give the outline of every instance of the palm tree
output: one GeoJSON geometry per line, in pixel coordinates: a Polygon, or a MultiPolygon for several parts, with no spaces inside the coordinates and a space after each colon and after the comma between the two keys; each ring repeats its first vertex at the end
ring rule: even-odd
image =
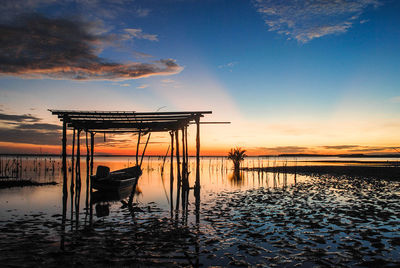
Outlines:
{"type": "Polygon", "coordinates": [[[247,155],[245,154],[246,150],[242,150],[240,147],[236,147],[236,148],[233,149],[232,147],[231,151],[228,154],[228,159],[232,160],[234,165],[234,170],[239,172],[240,164],[244,159],[247,155]]]}

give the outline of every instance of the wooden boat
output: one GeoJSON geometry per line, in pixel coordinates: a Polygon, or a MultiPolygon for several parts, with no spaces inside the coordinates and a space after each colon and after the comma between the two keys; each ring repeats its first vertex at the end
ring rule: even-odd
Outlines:
{"type": "Polygon", "coordinates": [[[124,188],[136,186],[138,180],[142,173],[140,166],[135,166],[123,169],[110,172],[108,167],[102,166],[98,166],[97,170],[96,175],[91,177],[92,188],[101,191],[118,191],[124,188]]]}
{"type": "Polygon", "coordinates": [[[97,203],[110,202],[117,202],[124,199],[128,198],[132,193],[133,187],[133,185],[126,187],[113,191],[94,191],[91,196],[91,200],[93,204],[97,203]]]}

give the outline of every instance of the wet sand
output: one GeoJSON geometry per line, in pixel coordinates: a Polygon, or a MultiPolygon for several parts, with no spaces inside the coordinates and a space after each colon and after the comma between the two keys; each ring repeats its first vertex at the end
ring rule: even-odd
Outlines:
{"type": "MultiPolygon", "coordinates": [[[[190,204],[188,214],[184,216],[180,210],[170,218],[170,211],[159,208],[156,203],[141,205],[131,210],[119,203],[115,203],[109,217],[94,217],[93,225],[89,226],[88,222],[81,222],[77,229],[74,222],[67,221],[65,226],[61,226],[61,215],[55,214],[50,220],[40,213],[15,217],[14,221],[0,222],[0,260],[6,267],[23,266],[159,266],[164,267],[205,265],[238,266],[292,266],[309,267],[318,265],[323,267],[352,266],[373,267],[400,266],[400,182],[394,181],[327,176],[317,176],[288,187],[263,187],[247,190],[235,190],[209,194],[209,198],[201,203],[199,225],[194,221],[185,222],[185,216],[193,217],[195,213],[194,204],[190,204]],[[64,250],[60,249],[60,242],[64,240],[64,250]]],[[[274,185],[273,181],[285,179],[268,172],[266,179],[270,185],[274,185]]]]}
{"type": "Polygon", "coordinates": [[[26,179],[12,179],[6,178],[4,179],[0,179],[0,189],[15,187],[34,186],[57,185],[56,184],[58,183],[54,182],[38,182],[26,179]]]}
{"type": "MultiPolygon", "coordinates": [[[[375,163],[370,163],[366,166],[365,163],[362,165],[321,165],[299,166],[282,166],[257,168],[243,168],[243,170],[250,171],[255,171],[272,172],[294,174],[298,174],[312,176],[328,175],[335,176],[345,176],[363,178],[370,178],[390,180],[400,180],[400,167],[398,166],[369,166],[375,163]]],[[[387,163],[383,162],[384,165],[387,163]]]]}

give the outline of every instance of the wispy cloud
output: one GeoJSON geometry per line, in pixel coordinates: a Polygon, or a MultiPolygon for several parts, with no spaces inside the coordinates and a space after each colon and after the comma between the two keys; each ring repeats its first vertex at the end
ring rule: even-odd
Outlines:
{"type": "Polygon", "coordinates": [[[400,96],[396,96],[392,98],[389,100],[389,101],[393,103],[400,103],[400,96]]]}
{"type": "Polygon", "coordinates": [[[150,58],[154,56],[146,53],[144,53],[135,51],[134,53],[133,51],[133,55],[137,58],[143,59],[146,58],[150,58]]]}
{"type": "Polygon", "coordinates": [[[273,0],[253,0],[258,11],[262,15],[270,31],[275,31],[280,34],[286,35],[289,38],[293,38],[300,42],[304,43],[309,41],[326,35],[343,33],[352,27],[354,23],[358,22],[362,23],[366,20],[359,21],[361,16],[366,9],[370,7],[376,7],[381,4],[381,0],[302,0],[304,1],[292,0],[281,1],[273,0]]]}
{"type": "Polygon", "coordinates": [[[126,31],[129,35],[130,36],[137,39],[143,39],[151,41],[158,41],[158,39],[157,35],[153,34],[148,34],[143,32],[142,29],[129,28],[125,29],[125,33],[126,31]]]}
{"type": "Polygon", "coordinates": [[[150,86],[147,84],[143,84],[141,85],[135,88],[137,88],[138,89],[142,89],[147,88],[150,86]]]}
{"type": "Polygon", "coordinates": [[[165,84],[173,83],[176,82],[172,79],[164,79],[160,81],[165,84]]]}
{"type": "Polygon", "coordinates": [[[222,69],[226,69],[230,71],[231,73],[233,68],[234,67],[239,63],[235,61],[232,62],[231,62],[224,64],[218,66],[218,68],[222,69]]]}
{"type": "Polygon", "coordinates": [[[110,42],[115,36],[93,33],[94,24],[75,20],[49,18],[39,15],[21,16],[13,23],[0,25],[0,34],[2,38],[0,45],[0,74],[19,76],[30,78],[40,78],[44,77],[57,79],[92,80],[117,80],[134,79],[156,75],[169,75],[179,73],[183,68],[172,59],[163,59],[147,63],[132,62],[124,64],[115,62],[102,58],[97,55],[99,51],[98,47],[106,42],[110,42]]]}

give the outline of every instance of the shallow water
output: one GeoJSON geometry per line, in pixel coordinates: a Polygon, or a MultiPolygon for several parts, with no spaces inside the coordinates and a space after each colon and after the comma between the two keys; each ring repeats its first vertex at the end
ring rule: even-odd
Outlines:
{"type": "MultiPolygon", "coordinates": [[[[4,263],[21,266],[44,265],[98,265],[103,266],[143,264],[152,266],[203,265],[227,265],[310,266],[399,265],[400,256],[400,186],[398,182],[388,182],[330,177],[316,178],[272,173],[244,172],[239,178],[232,173],[230,163],[224,158],[202,158],[200,169],[201,189],[199,200],[195,198],[193,190],[189,191],[187,207],[182,205],[182,198],[177,209],[176,174],[174,179],[173,196],[170,195],[169,160],[165,164],[164,173],[161,177],[162,158],[151,157],[145,159],[134,202],[135,206],[131,209],[119,201],[100,202],[90,206],[90,196],[86,195],[86,163],[81,163],[81,188],[68,193],[66,218],[62,218],[62,185],[0,189],[0,260],[4,263]],[[174,208],[171,212],[171,199],[174,208]]],[[[94,165],[109,165],[113,171],[133,164],[133,159],[118,157],[98,157],[94,165]]],[[[39,176],[26,164],[26,174],[35,173],[38,181],[62,181],[58,161],[53,172],[50,168],[39,176]]],[[[195,179],[195,162],[191,157],[189,183],[193,187],[195,179]]],[[[260,165],[272,165],[271,159],[249,159],[250,167],[259,160],[260,165]]]]}

